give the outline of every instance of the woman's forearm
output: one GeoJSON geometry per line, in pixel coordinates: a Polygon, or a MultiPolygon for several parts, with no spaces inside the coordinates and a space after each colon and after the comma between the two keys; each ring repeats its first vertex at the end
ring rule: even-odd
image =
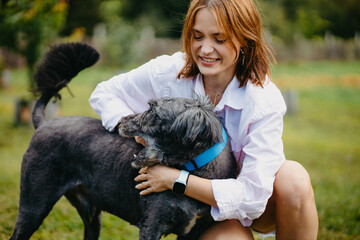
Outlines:
{"type": "Polygon", "coordinates": [[[190,174],[189,177],[188,182],[185,193],[186,196],[190,197],[205,203],[212,206],[217,207],[217,204],[214,197],[210,179],[201,178],[197,176],[193,175],[190,174]]]}
{"type": "MultiPolygon", "coordinates": [[[[155,192],[161,192],[167,190],[172,190],[174,182],[179,176],[180,170],[174,168],[170,168],[162,165],[158,165],[148,168],[142,168],[139,173],[139,174],[134,180],[140,183],[135,187],[140,190],[141,190],[140,195],[146,195],[155,192]]],[[[213,193],[210,179],[201,178],[197,176],[190,174],[185,192],[185,195],[212,206],[217,207],[217,205],[213,193]]]]}

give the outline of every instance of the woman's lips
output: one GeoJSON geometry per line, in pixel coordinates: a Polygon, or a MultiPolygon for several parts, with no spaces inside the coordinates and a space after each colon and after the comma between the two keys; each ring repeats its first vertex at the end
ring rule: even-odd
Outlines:
{"type": "Polygon", "coordinates": [[[220,59],[219,58],[215,58],[205,57],[199,56],[200,60],[201,60],[202,64],[207,65],[213,65],[217,63],[220,59]]]}

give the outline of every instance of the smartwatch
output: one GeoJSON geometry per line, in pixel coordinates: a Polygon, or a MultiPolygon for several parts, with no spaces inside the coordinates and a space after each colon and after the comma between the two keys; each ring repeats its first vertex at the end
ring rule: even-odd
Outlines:
{"type": "Polygon", "coordinates": [[[179,177],[176,180],[173,185],[173,187],[172,191],[177,194],[181,194],[181,195],[185,193],[185,191],[187,183],[189,176],[189,172],[185,171],[186,170],[181,170],[179,177]]]}

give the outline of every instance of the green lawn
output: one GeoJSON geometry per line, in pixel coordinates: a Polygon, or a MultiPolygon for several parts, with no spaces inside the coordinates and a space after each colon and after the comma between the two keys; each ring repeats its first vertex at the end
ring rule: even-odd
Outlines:
{"type": "MultiPolygon", "coordinates": [[[[285,122],[284,136],[285,152],[288,159],[296,160],[303,164],[311,176],[315,193],[320,223],[318,239],[360,239],[360,176],[359,172],[360,168],[360,62],[350,62],[344,63],[332,62],[280,64],[274,67],[273,74],[273,80],[284,92],[288,90],[296,90],[299,102],[299,107],[297,113],[293,115],[286,115],[285,122]]],[[[14,103],[16,97],[29,95],[26,90],[27,84],[25,70],[13,70],[11,74],[11,83],[9,88],[0,90],[0,109],[1,113],[0,124],[0,239],[9,239],[16,219],[18,204],[20,169],[21,160],[34,130],[26,126],[14,127],[14,103]]],[[[60,115],[82,115],[98,117],[88,105],[87,99],[97,83],[110,78],[117,71],[96,66],[81,73],[69,86],[76,97],[72,98],[66,89],[62,90],[63,99],[60,104],[60,115]]],[[[83,226],[79,216],[63,197],[56,205],[53,210],[33,237],[33,239],[82,239],[83,226]]],[[[104,213],[101,239],[137,239],[138,230],[114,216],[104,213]]],[[[164,239],[175,239],[171,236],[164,239]]]]}

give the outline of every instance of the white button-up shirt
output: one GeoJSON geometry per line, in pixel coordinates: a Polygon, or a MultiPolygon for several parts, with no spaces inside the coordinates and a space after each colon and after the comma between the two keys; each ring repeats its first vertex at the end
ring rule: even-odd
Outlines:
{"type": "MultiPolygon", "coordinates": [[[[278,170],[285,160],[282,138],[283,124],[283,116],[286,110],[286,106],[280,91],[268,78],[263,87],[256,86],[249,81],[244,87],[240,88],[238,80],[235,76],[227,87],[220,101],[214,109],[220,120],[227,130],[233,153],[241,170],[236,179],[211,180],[213,193],[218,207],[212,207],[211,212],[214,219],[218,221],[229,219],[239,219],[244,226],[250,226],[253,219],[257,218],[264,212],[268,199],[272,194],[275,175],[278,170]]],[[[177,76],[185,64],[185,54],[178,52],[170,56],[161,56],[129,72],[115,76],[109,80],[98,84],[91,96],[89,102],[92,107],[102,119],[103,126],[112,132],[122,117],[130,114],[143,112],[149,108],[148,100],[166,97],[186,97],[190,98],[196,95],[201,96],[205,95],[204,85],[200,73],[196,78],[186,79],[178,79],[177,76]]]]}

